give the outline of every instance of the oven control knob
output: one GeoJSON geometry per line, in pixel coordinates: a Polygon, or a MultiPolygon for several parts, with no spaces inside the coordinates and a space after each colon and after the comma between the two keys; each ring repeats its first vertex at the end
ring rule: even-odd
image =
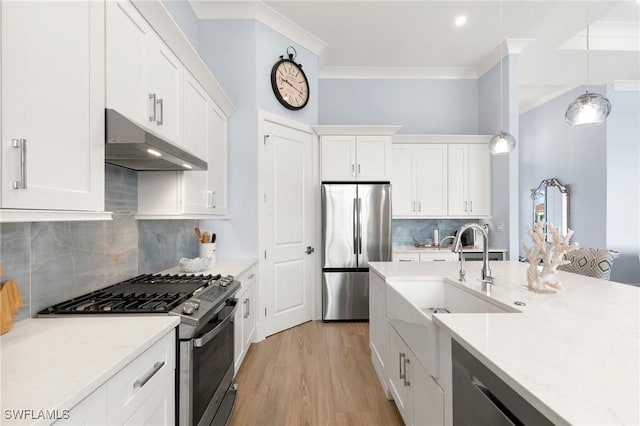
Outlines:
{"type": "Polygon", "coordinates": [[[196,299],[190,299],[189,302],[193,304],[194,308],[194,310],[198,310],[200,306],[200,300],[196,299]]]}
{"type": "Polygon", "coordinates": [[[183,314],[187,315],[191,315],[193,314],[195,309],[195,305],[192,302],[188,301],[189,302],[185,302],[183,306],[183,314]]]}

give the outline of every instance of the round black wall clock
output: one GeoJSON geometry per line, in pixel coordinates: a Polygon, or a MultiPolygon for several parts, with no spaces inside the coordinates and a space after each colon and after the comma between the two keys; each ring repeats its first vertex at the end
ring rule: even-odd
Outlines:
{"type": "Polygon", "coordinates": [[[305,107],[309,99],[309,85],[306,75],[302,69],[302,65],[298,64],[294,61],[295,55],[289,52],[291,50],[296,51],[291,45],[287,50],[288,58],[284,58],[284,56],[280,56],[280,60],[276,62],[272,68],[271,75],[271,83],[274,94],[277,100],[286,108],[292,110],[299,110],[305,107]]]}

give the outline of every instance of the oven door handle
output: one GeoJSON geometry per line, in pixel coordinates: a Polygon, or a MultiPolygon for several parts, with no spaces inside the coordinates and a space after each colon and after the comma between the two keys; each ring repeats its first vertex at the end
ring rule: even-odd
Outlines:
{"type": "Polygon", "coordinates": [[[213,329],[204,335],[194,340],[194,347],[200,348],[204,346],[218,334],[220,333],[229,322],[231,322],[237,308],[237,305],[234,305],[230,313],[226,316],[224,320],[213,329]]]}

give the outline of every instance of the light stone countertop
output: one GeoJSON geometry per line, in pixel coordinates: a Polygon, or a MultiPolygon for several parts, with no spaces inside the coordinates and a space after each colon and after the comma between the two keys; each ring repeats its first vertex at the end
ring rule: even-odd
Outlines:
{"type": "Polygon", "coordinates": [[[179,317],[163,315],[159,316],[122,317],[117,316],[72,318],[65,317],[28,319],[15,323],[10,331],[0,337],[0,424],[48,424],[52,421],[24,420],[20,422],[7,419],[7,410],[68,410],[76,405],[179,324],[179,317]]]}
{"type": "MultiPolygon", "coordinates": [[[[210,274],[214,275],[219,274],[223,276],[230,275],[237,277],[246,271],[258,261],[255,257],[250,259],[219,259],[215,262],[212,262],[206,270],[196,273],[199,274],[210,274]]],[[[179,267],[175,267],[164,271],[161,273],[172,274],[177,274],[182,273],[179,267]]]]}
{"type": "MultiPolygon", "coordinates": [[[[584,425],[640,425],[640,288],[559,271],[558,278],[564,287],[559,293],[541,295],[526,290],[526,270],[529,264],[496,261],[489,264],[497,281],[490,296],[517,309],[522,313],[500,314],[434,314],[435,322],[498,376],[554,423],[584,425]],[[527,306],[514,306],[515,301],[525,302],[527,306]]],[[[419,282],[427,277],[457,279],[459,267],[457,263],[408,263],[372,262],[370,267],[389,282],[398,281],[414,281],[419,282]]],[[[467,280],[466,286],[480,291],[480,263],[469,262],[465,265],[467,280]]]]}

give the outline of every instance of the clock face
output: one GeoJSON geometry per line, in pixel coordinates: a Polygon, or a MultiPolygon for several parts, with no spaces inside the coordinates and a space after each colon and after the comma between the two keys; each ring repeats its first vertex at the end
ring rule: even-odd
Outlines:
{"type": "Polygon", "coordinates": [[[271,78],[272,88],[276,97],[281,104],[287,108],[293,110],[298,110],[303,108],[307,104],[309,97],[309,85],[305,74],[299,65],[288,59],[281,59],[272,67],[271,78]]]}

